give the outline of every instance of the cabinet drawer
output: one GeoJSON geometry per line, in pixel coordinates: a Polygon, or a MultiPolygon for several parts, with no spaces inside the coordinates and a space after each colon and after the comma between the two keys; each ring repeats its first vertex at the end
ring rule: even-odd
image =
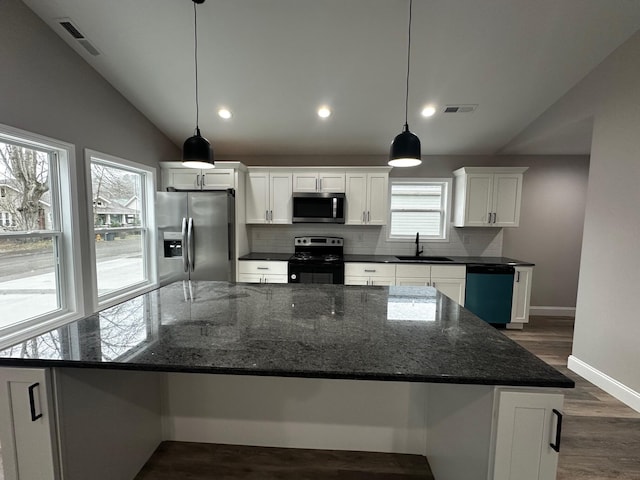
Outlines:
{"type": "Polygon", "coordinates": [[[431,266],[422,264],[396,264],[396,276],[400,277],[423,278],[429,278],[431,274],[431,266]]]}
{"type": "Polygon", "coordinates": [[[287,275],[288,267],[288,263],[285,261],[239,261],[239,274],[268,274],[287,275]]]}
{"type": "Polygon", "coordinates": [[[462,279],[466,278],[466,265],[431,265],[431,276],[439,278],[451,278],[462,279]]]}
{"type": "Polygon", "coordinates": [[[394,264],[368,263],[349,263],[345,263],[345,276],[350,276],[383,277],[395,277],[396,265],[394,264]]]}

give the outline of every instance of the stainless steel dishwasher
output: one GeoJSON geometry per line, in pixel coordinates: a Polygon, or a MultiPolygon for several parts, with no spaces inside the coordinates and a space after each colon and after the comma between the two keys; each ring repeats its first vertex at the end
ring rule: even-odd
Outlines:
{"type": "Polygon", "coordinates": [[[510,322],[512,304],[514,275],[515,271],[514,267],[506,265],[492,265],[472,264],[467,266],[465,308],[469,310],[485,321],[492,324],[506,324],[510,322]]]}

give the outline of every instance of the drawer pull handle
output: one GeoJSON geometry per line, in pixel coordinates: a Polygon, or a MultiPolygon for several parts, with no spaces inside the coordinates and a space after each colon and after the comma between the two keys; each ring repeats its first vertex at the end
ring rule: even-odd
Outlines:
{"type": "Polygon", "coordinates": [[[40,385],[37,381],[36,383],[35,383],[28,387],[29,400],[31,419],[32,421],[36,421],[44,415],[42,413],[36,414],[35,404],[34,389],[40,385]]]}
{"type": "Polygon", "coordinates": [[[258,270],[269,270],[269,267],[257,267],[258,270]]]}
{"type": "Polygon", "coordinates": [[[554,408],[552,411],[557,417],[557,422],[555,439],[555,443],[550,443],[550,447],[556,452],[560,452],[561,433],[562,427],[563,414],[554,408]]]}
{"type": "Polygon", "coordinates": [[[364,271],[368,273],[373,273],[377,271],[374,269],[365,269],[364,271]]]}

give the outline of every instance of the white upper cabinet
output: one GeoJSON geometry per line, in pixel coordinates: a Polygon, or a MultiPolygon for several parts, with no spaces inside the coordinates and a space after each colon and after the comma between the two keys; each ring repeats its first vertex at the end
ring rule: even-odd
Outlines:
{"type": "Polygon", "coordinates": [[[310,170],[297,170],[293,172],[293,192],[318,192],[345,193],[345,174],[344,170],[326,170],[322,171],[310,170]]]}
{"type": "Polygon", "coordinates": [[[459,227],[471,226],[494,227],[517,227],[519,222],[523,175],[528,167],[463,167],[453,172],[455,177],[454,226],[459,227]]]}
{"type": "Polygon", "coordinates": [[[256,170],[250,169],[247,179],[246,206],[246,222],[250,224],[292,224],[292,173],[284,171],[271,171],[262,169],[256,170]]]}
{"type": "Polygon", "coordinates": [[[384,168],[379,171],[372,170],[354,171],[348,171],[346,174],[346,194],[347,210],[345,224],[356,225],[384,225],[387,223],[388,211],[388,169],[384,168]]]}
{"type": "Polygon", "coordinates": [[[216,162],[216,167],[212,169],[197,169],[181,167],[179,162],[161,162],[161,178],[162,190],[165,191],[169,188],[174,188],[177,190],[224,190],[230,188],[237,188],[236,181],[236,170],[240,164],[239,162],[216,162]]]}

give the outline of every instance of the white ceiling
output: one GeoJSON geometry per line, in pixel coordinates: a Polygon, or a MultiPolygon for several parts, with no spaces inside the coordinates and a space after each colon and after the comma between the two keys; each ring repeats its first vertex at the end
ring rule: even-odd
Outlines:
{"type": "MultiPolygon", "coordinates": [[[[198,6],[200,105],[200,129],[213,144],[217,159],[237,155],[387,155],[390,142],[402,129],[404,118],[408,0],[209,0],[198,6]],[[331,106],[334,115],[324,121],[315,114],[320,103],[331,106]],[[219,107],[227,106],[235,116],[226,122],[215,115],[219,107]]],[[[551,136],[526,142],[526,127],[561,97],[601,61],[640,28],[640,0],[414,0],[413,8],[412,48],[409,111],[409,128],[421,138],[423,154],[498,154],[518,135],[518,153],[589,153],[591,129],[589,120],[571,122],[551,136]],[[428,119],[420,117],[421,108],[429,102],[441,107],[447,104],[479,104],[472,114],[438,114],[428,119]]],[[[193,132],[195,121],[193,46],[193,2],[188,0],[23,0],[110,83],[179,146],[193,132]],[[57,24],[59,18],[70,18],[102,55],[93,58],[57,24]]]]}

